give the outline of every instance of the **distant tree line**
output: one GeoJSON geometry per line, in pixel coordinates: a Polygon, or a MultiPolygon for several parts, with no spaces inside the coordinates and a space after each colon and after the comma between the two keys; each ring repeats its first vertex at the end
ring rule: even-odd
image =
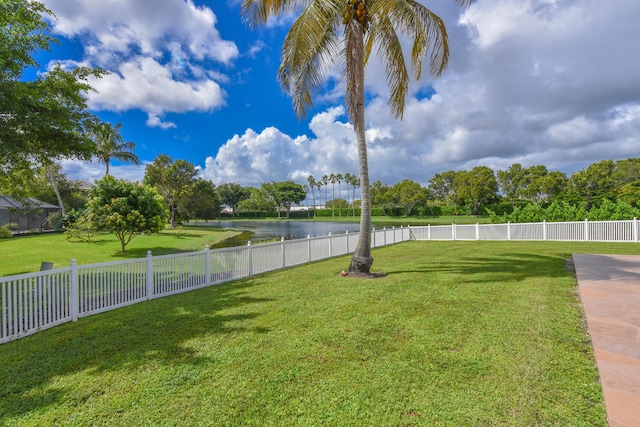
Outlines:
{"type": "MultiPolygon", "coordinates": [[[[632,158],[618,161],[603,160],[573,173],[568,177],[564,172],[550,171],[543,165],[524,167],[517,163],[504,170],[495,171],[485,166],[477,166],[470,170],[450,171],[435,174],[425,187],[408,178],[390,186],[377,180],[371,187],[373,215],[401,216],[490,215],[495,221],[564,220],[620,216],[631,219],[640,205],[640,158],[632,158]]],[[[330,174],[317,179],[310,175],[304,185],[289,180],[265,182],[258,187],[246,187],[236,183],[222,183],[216,187],[212,182],[198,177],[198,169],[186,160],[175,160],[161,153],[146,169],[143,183],[155,188],[162,197],[166,206],[170,225],[191,220],[211,220],[222,217],[300,217],[359,216],[358,181],[353,174],[330,174]]],[[[76,217],[87,203],[87,191],[79,188],[77,182],[67,180],[56,165],[48,169],[43,167],[35,175],[28,195],[50,203],[56,203],[57,197],[50,183],[53,174],[60,197],[76,217]]]]}

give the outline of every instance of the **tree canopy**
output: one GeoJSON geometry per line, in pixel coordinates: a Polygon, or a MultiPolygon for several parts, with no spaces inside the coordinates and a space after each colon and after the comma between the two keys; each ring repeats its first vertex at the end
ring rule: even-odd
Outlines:
{"type": "Polygon", "coordinates": [[[90,197],[86,211],[86,217],[94,229],[111,231],[116,235],[121,244],[121,249],[124,254],[127,245],[133,238],[142,233],[155,233],[163,230],[167,219],[166,207],[161,195],[153,188],[149,186],[117,179],[108,175],[96,182],[96,186],[90,191],[90,197]]]}
{"type": "Polygon", "coordinates": [[[154,159],[153,163],[146,165],[145,172],[144,183],[155,187],[163,197],[169,208],[170,212],[170,224],[173,229],[175,227],[179,201],[186,193],[190,191],[196,177],[197,171],[194,165],[188,161],[179,159],[175,161],[169,156],[165,154],[160,154],[154,159]]]}
{"type": "Polygon", "coordinates": [[[26,0],[3,0],[0,4],[0,187],[9,182],[23,181],[33,176],[28,172],[56,158],[75,158],[89,160],[95,151],[95,146],[87,135],[97,121],[96,117],[88,111],[85,94],[94,89],[87,83],[90,76],[100,77],[104,74],[104,70],[81,67],[66,71],[58,64],[32,81],[23,80],[25,69],[39,65],[33,57],[39,50],[48,50],[56,40],[50,33],[43,16],[52,14],[42,3],[26,0]]]}

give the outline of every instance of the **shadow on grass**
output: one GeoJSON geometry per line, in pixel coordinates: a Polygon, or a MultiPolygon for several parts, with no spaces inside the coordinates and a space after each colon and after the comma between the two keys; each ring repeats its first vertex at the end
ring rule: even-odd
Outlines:
{"type": "Polygon", "coordinates": [[[564,277],[569,273],[564,267],[565,261],[559,257],[526,253],[505,253],[482,257],[463,257],[444,262],[440,259],[426,262],[418,267],[409,271],[387,270],[386,274],[390,276],[403,273],[423,273],[427,274],[440,273],[449,273],[458,276],[457,283],[479,283],[509,281],[521,281],[529,278],[540,277],[564,277]]]}
{"type": "Polygon", "coordinates": [[[220,311],[271,301],[247,296],[247,289],[257,285],[256,280],[245,280],[241,282],[225,284],[173,296],[145,302],[83,319],[76,323],[69,323],[11,343],[0,345],[0,376],[2,383],[0,390],[0,424],[12,417],[18,417],[52,405],[71,404],[80,391],[51,385],[55,378],[82,372],[94,372],[115,371],[125,373],[135,371],[148,364],[187,365],[194,367],[213,362],[210,358],[201,356],[187,345],[187,341],[222,335],[233,336],[248,330],[257,333],[268,333],[266,328],[248,329],[244,321],[261,316],[261,312],[247,309],[240,313],[224,314],[220,311]]]}
{"type": "Polygon", "coordinates": [[[193,250],[180,250],[172,247],[154,246],[156,247],[136,248],[127,249],[125,253],[120,252],[119,250],[113,253],[113,257],[117,259],[127,259],[146,258],[148,250],[149,252],[150,250],[153,256],[157,256],[173,254],[178,254],[190,252],[198,252],[193,250]]]}

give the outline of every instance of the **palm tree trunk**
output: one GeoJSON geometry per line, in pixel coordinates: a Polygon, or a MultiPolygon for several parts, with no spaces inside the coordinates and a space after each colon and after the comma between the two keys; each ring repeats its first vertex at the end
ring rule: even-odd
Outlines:
{"type": "Polygon", "coordinates": [[[59,205],[61,209],[61,214],[64,218],[65,212],[65,210],[63,201],[58,187],[57,182],[50,165],[46,165],[45,168],[47,174],[51,184],[53,188],[59,205]]]}
{"type": "Polygon", "coordinates": [[[373,259],[371,256],[371,240],[372,232],[369,178],[367,148],[365,130],[364,89],[364,44],[363,35],[361,32],[355,41],[355,61],[358,68],[355,73],[356,79],[356,100],[355,117],[353,117],[354,128],[356,135],[358,149],[359,163],[359,169],[361,185],[361,210],[359,239],[354,253],[352,256],[349,267],[349,271],[368,274],[373,263],[373,259]]]}

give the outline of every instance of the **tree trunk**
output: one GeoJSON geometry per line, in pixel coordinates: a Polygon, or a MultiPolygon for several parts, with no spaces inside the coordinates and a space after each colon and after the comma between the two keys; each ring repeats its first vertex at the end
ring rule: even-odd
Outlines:
{"type": "Polygon", "coordinates": [[[364,91],[364,46],[363,33],[360,32],[355,41],[354,53],[357,69],[355,74],[356,80],[354,83],[356,86],[356,100],[355,117],[352,118],[356,135],[358,150],[360,180],[361,182],[361,210],[359,239],[348,269],[351,272],[363,273],[368,274],[373,263],[373,259],[371,256],[371,240],[372,232],[369,177],[365,128],[364,91]]]}
{"type": "Polygon", "coordinates": [[[65,210],[63,201],[54,175],[50,165],[46,165],[45,168],[50,181],[53,188],[59,205],[61,209],[61,214],[64,218],[65,212],[65,210]]]}

